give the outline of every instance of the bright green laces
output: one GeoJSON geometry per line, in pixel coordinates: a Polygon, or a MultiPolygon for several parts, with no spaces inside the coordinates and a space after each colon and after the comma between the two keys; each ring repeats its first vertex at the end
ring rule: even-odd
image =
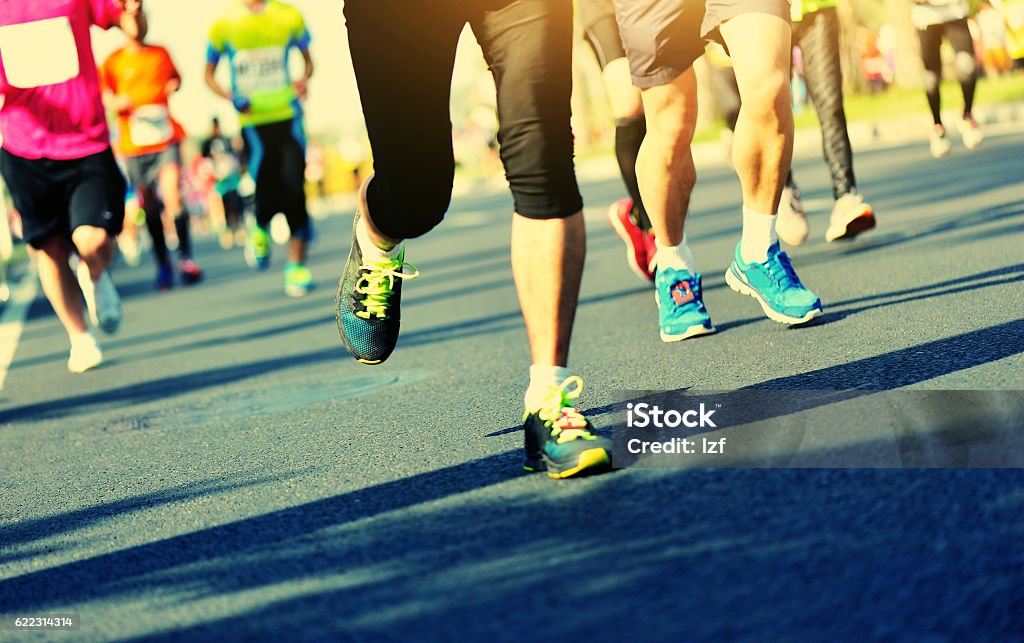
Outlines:
{"type": "Polygon", "coordinates": [[[372,316],[382,319],[387,315],[388,300],[393,293],[395,279],[414,279],[420,274],[416,267],[400,259],[396,261],[387,261],[377,264],[365,262],[359,267],[362,275],[356,284],[354,290],[365,297],[361,301],[366,310],[356,312],[357,316],[368,319],[372,316]],[[413,272],[403,272],[406,267],[410,268],[413,272]]]}
{"type": "Polygon", "coordinates": [[[579,397],[583,389],[583,380],[578,376],[571,376],[563,381],[560,385],[551,387],[548,395],[538,412],[539,416],[552,431],[552,435],[559,444],[579,439],[590,440],[597,439],[587,428],[588,424],[583,415],[578,412],[574,405],[574,401],[579,397]]]}

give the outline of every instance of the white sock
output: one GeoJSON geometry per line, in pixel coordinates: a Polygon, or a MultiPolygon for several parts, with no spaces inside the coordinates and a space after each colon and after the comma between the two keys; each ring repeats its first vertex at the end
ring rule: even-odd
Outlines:
{"type": "Polygon", "coordinates": [[[95,337],[88,331],[80,333],[75,333],[69,334],[69,340],[72,348],[83,343],[87,344],[95,342],[95,337]]]}
{"type": "Polygon", "coordinates": [[[766,214],[757,212],[743,205],[743,218],[742,233],[740,245],[740,253],[743,260],[748,263],[762,263],[767,261],[769,248],[778,241],[775,229],[777,216],[773,214],[766,214]]]}
{"type": "Polygon", "coordinates": [[[359,222],[356,227],[356,238],[363,256],[380,261],[387,260],[397,261],[401,253],[404,246],[404,241],[400,242],[389,250],[379,248],[370,238],[365,217],[361,217],[359,222]]]}
{"type": "Polygon", "coordinates": [[[693,256],[687,244],[687,239],[685,233],[680,244],[676,246],[664,246],[655,240],[657,250],[655,260],[658,267],[679,270],[686,270],[693,274],[695,261],[693,256]]]}
{"type": "Polygon", "coordinates": [[[530,366],[530,383],[524,398],[524,404],[527,411],[535,411],[542,406],[551,388],[559,386],[571,375],[571,371],[565,367],[549,365],[534,364],[530,366]]]}

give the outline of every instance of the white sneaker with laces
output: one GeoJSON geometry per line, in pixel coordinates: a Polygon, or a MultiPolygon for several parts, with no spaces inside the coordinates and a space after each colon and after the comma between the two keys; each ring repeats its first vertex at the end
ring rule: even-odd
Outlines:
{"type": "Polygon", "coordinates": [[[950,153],[951,146],[946,135],[945,129],[940,125],[935,125],[930,136],[930,151],[933,158],[942,158],[950,153]]]}
{"type": "Polygon", "coordinates": [[[865,202],[859,193],[853,191],[840,197],[836,202],[830,218],[830,224],[826,232],[825,238],[828,243],[841,239],[852,239],[862,233],[875,227],[876,223],[873,208],[865,202]]]}
{"type": "Polygon", "coordinates": [[[91,277],[88,267],[84,261],[79,261],[76,270],[77,278],[87,306],[91,322],[107,334],[112,334],[118,331],[122,318],[121,301],[118,293],[108,272],[104,271],[98,280],[94,281],[91,277]]]}
{"type": "Polygon", "coordinates": [[[977,148],[982,144],[984,137],[973,117],[968,116],[962,119],[959,129],[965,147],[972,150],[977,148]]]}
{"type": "Polygon", "coordinates": [[[71,345],[70,355],[67,365],[68,369],[71,373],[80,374],[101,365],[103,361],[102,351],[95,337],[89,332],[70,337],[71,345]]]}
{"type": "Polygon", "coordinates": [[[780,240],[791,246],[797,246],[803,244],[809,234],[809,228],[798,188],[785,187],[781,196],[776,224],[776,233],[780,240]]]}

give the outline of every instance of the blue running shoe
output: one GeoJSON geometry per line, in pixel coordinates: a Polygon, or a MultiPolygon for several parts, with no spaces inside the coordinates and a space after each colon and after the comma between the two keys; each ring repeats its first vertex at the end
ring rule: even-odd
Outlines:
{"type": "Polygon", "coordinates": [[[551,387],[540,409],[525,412],[523,418],[526,459],[523,467],[526,472],[546,471],[551,478],[565,478],[604,471],[611,468],[612,445],[608,439],[594,434],[592,425],[575,407],[575,401],[583,390],[583,380],[577,376],[572,376],[558,386],[551,387]]]}
{"type": "Polygon", "coordinates": [[[686,270],[679,270],[668,268],[658,268],[655,277],[655,299],[659,309],[660,338],[665,342],[673,342],[696,336],[714,333],[715,329],[702,300],[701,274],[692,274],[686,270]]]}
{"type": "Polygon", "coordinates": [[[766,315],[771,319],[778,322],[791,325],[805,323],[823,314],[822,304],[815,294],[802,285],[786,253],[781,251],[778,241],[769,248],[767,261],[763,263],[745,263],[741,257],[739,244],[737,246],[734,259],[725,275],[726,283],[736,292],[753,297],[760,303],[766,315]]]}

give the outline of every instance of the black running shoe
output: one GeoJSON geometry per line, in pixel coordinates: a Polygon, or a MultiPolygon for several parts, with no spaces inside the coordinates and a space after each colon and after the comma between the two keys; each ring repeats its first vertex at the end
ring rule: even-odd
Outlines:
{"type": "Polygon", "coordinates": [[[386,360],[394,349],[398,339],[400,324],[400,303],[402,279],[413,279],[419,275],[415,267],[404,262],[404,248],[396,260],[386,260],[378,262],[364,258],[357,241],[356,228],[361,214],[357,211],[354,218],[352,243],[344,274],[339,281],[336,296],[338,329],[343,343],[353,357],[363,364],[378,364],[386,360]],[[413,272],[403,272],[407,265],[413,272]]]}
{"type": "Polygon", "coordinates": [[[539,410],[524,413],[524,437],[526,456],[524,470],[530,472],[546,470],[551,478],[566,478],[585,473],[594,473],[611,468],[611,442],[592,433],[593,425],[572,405],[582,391],[584,381],[576,375],[565,380],[560,386],[552,387],[543,407],[539,410]]]}

